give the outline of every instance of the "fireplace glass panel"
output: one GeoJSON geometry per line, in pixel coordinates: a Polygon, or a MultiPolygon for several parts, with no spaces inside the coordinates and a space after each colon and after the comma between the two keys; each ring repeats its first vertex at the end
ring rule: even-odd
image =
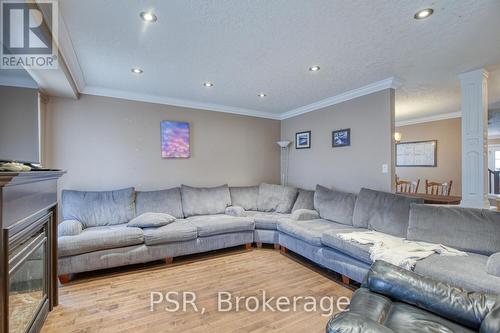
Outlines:
{"type": "Polygon", "coordinates": [[[46,278],[47,260],[47,255],[46,238],[43,229],[30,237],[11,252],[11,258],[15,257],[9,278],[9,333],[25,333],[36,316],[41,306],[47,298],[47,282],[46,278]]]}

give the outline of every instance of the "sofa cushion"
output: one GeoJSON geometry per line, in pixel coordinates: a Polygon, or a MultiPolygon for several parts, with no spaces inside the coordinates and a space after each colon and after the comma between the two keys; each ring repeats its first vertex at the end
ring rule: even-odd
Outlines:
{"type": "Polygon", "coordinates": [[[486,270],[488,274],[498,277],[500,277],[500,252],[499,252],[492,255],[488,258],[487,263],[486,270]]]}
{"type": "Polygon", "coordinates": [[[250,211],[245,212],[245,216],[249,217],[253,219],[255,223],[255,229],[277,230],[277,225],[284,219],[290,217],[290,214],[285,214],[272,212],[266,213],[268,212],[250,211]]]}
{"type": "Polygon", "coordinates": [[[321,240],[322,244],[329,247],[337,250],[343,253],[355,258],[368,264],[372,263],[369,250],[374,245],[368,244],[361,244],[352,241],[344,240],[337,236],[338,233],[346,233],[356,231],[367,231],[367,229],[353,229],[355,228],[348,230],[350,229],[342,230],[343,229],[325,231],[322,235],[321,240]]]}
{"type": "Polygon", "coordinates": [[[410,218],[407,239],[412,240],[423,241],[433,243],[438,243],[452,247],[463,251],[483,254],[488,256],[492,254],[500,251],[500,212],[492,211],[485,209],[477,209],[448,206],[417,205],[413,204],[410,210],[410,218]]]}
{"type": "Polygon", "coordinates": [[[406,237],[409,220],[410,204],[417,203],[423,204],[423,199],[419,198],[412,198],[385,192],[362,188],[357,198],[354,210],[353,219],[353,226],[362,228],[366,228],[400,237],[406,237]]]}
{"type": "Polygon", "coordinates": [[[143,229],[144,235],[144,241],[146,245],[154,245],[186,241],[196,239],[198,235],[197,227],[191,224],[185,220],[177,220],[170,224],[157,228],[149,228],[143,229]]]}
{"type": "Polygon", "coordinates": [[[332,190],[317,184],[314,196],[314,209],[319,213],[321,218],[347,225],[352,225],[352,220],[354,208],[356,200],[356,195],[332,190]]]}
{"type": "Polygon", "coordinates": [[[493,276],[487,273],[486,269],[488,257],[479,254],[470,253],[466,256],[442,256],[435,254],[427,258],[417,262],[414,271],[419,274],[433,278],[442,282],[449,283],[458,287],[464,288],[471,291],[500,294],[500,277],[493,276]]]}
{"type": "Polygon", "coordinates": [[[129,227],[148,228],[159,227],[167,225],[175,221],[177,219],[171,215],[162,213],[143,213],[130,221],[126,224],[129,227]]]}
{"type": "Polygon", "coordinates": [[[243,208],[246,210],[257,210],[258,204],[259,186],[248,186],[244,187],[229,187],[230,192],[231,200],[233,206],[238,206],[243,208]]]}
{"type": "Polygon", "coordinates": [[[300,209],[296,210],[292,213],[290,218],[297,221],[304,220],[309,220],[320,219],[319,214],[318,212],[314,210],[304,209],[300,209]]]}
{"type": "Polygon", "coordinates": [[[293,206],[292,211],[293,212],[299,209],[303,209],[312,210],[314,209],[314,191],[299,189],[297,198],[293,206]]]}
{"type": "Polygon", "coordinates": [[[227,185],[223,185],[218,187],[205,188],[189,187],[191,186],[181,185],[181,191],[182,205],[185,218],[186,217],[201,215],[224,214],[226,207],[231,206],[231,199],[229,189],[227,185]]]}
{"type": "Polygon", "coordinates": [[[319,219],[306,221],[297,221],[285,219],[280,223],[278,225],[278,229],[279,231],[308,243],[315,246],[322,246],[321,238],[323,233],[330,230],[341,230],[344,232],[349,232],[344,230],[354,229],[353,227],[349,228],[348,226],[323,219],[319,219]]]}
{"type": "Polygon", "coordinates": [[[239,206],[230,206],[225,209],[225,214],[227,215],[239,217],[237,216],[245,216],[245,209],[239,206]]]}
{"type": "Polygon", "coordinates": [[[114,225],[126,223],[135,216],[135,207],[134,202],[135,198],[134,187],[120,190],[95,192],[66,190],[62,190],[62,214],[63,220],[70,220],[72,219],[80,221],[86,228],[90,227],[114,225]]]}
{"type": "Polygon", "coordinates": [[[221,234],[237,232],[252,231],[256,228],[253,219],[246,217],[236,217],[225,215],[207,215],[205,216],[194,216],[187,219],[188,222],[196,227],[198,232],[198,236],[203,237],[221,234]]]}
{"type": "Polygon", "coordinates": [[[70,256],[85,253],[108,249],[118,248],[141,244],[144,242],[144,238],[142,229],[129,227],[125,224],[119,225],[95,227],[90,227],[83,230],[80,234],[73,236],[63,236],[58,238],[58,253],[60,257],[70,256]]]}
{"type": "Polygon", "coordinates": [[[156,191],[136,191],[136,215],[139,215],[150,212],[157,213],[166,213],[180,219],[184,217],[182,207],[180,188],[169,189],[156,191]]]}
{"type": "Polygon", "coordinates": [[[297,188],[292,187],[263,183],[259,185],[258,206],[258,211],[269,212],[286,213],[290,213],[293,206],[298,193],[297,188]]]}

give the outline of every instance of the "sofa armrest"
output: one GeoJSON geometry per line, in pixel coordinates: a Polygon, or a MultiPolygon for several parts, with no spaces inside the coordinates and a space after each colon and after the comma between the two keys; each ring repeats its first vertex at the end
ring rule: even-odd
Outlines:
{"type": "Polygon", "coordinates": [[[314,210],[302,209],[296,209],[291,215],[291,219],[293,220],[300,221],[317,219],[319,218],[319,214],[318,212],[314,210]]]}
{"type": "Polygon", "coordinates": [[[326,329],[326,333],[395,333],[393,330],[384,326],[379,323],[358,314],[349,312],[343,312],[334,316],[328,323],[326,329]]]}
{"type": "Polygon", "coordinates": [[[245,216],[245,209],[239,206],[230,206],[225,209],[225,214],[237,217],[240,217],[245,216]]]}
{"type": "Polygon", "coordinates": [[[58,235],[59,237],[64,236],[73,236],[77,235],[81,233],[83,229],[83,225],[80,221],[76,220],[65,220],[58,224],[58,235]]]}
{"type": "Polygon", "coordinates": [[[367,287],[374,292],[385,295],[393,299],[416,306],[478,331],[483,321],[490,311],[494,309],[496,302],[496,296],[474,292],[469,292],[463,289],[446,284],[401,268],[383,261],[376,261],[369,270],[366,280],[367,287]]]}

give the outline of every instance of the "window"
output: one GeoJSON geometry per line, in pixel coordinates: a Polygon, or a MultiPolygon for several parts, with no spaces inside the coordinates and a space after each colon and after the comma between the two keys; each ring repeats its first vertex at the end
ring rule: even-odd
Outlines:
{"type": "Polygon", "coordinates": [[[500,150],[496,150],[498,151],[495,151],[495,170],[500,170],[500,150]]]}

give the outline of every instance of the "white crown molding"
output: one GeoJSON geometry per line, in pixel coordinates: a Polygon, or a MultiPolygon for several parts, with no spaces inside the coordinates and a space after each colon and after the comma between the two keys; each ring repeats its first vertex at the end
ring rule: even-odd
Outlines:
{"type": "Polygon", "coordinates": [[[82,92],[84,94],[123,99],[143,102],[147,102],[166,105],[212,111],[264,118],[278,120],[280,120],[280,115],[271,113],[248,109],[209,103],[199,102],[188,100],[178,99],[155,95],[145,94],[121,90],[110,89],[106,88],[91,86],[86,85],[82,92]]]}
{"type": "Polygon", "coordinates": [[[476,81],[484,79],[488,79],[489,73],[484,68],[480,68],[478,69],[477,69],[462,73],[458,75],[459,79],[462,81],[476,81]]]}
{"type": "Polygon", "coordinates": [[[402,81],[394,77],[392,77],[355,89],[309,104],[289,111],[284,113],[280,114],[280,119],[283,120],[300,115],[318,110],[330,106],[337,104],[356,98],[391,88],[396,89],[402,85],[402,81]]]}
{"type": "Polygon", "coordinates": [[[278,120],[282,120],[302,114],[314,111],[329,106],[383,90],[391,88],[395,89],[401,86],[401,81],[393,77],[370,84],[308,105],[280,114],[217,104],[200,102],[173,98],[163,96],[146,94],[114,89],[86,85],[80,92],[84,94],[138,101],[198,109],[212,111],[229,113],[278,120]]]}
{"type": "Polygon", "coordinates": [[[397,127],[411,125],[430,122],[449,119],[457,118],[461,118],[461,113],[462,112],[458,111],[457,112],[453,112],[444,114],[440,114],[431,116],[417,118],[401,121],[396,121],[395,126],[397,127]]]}

